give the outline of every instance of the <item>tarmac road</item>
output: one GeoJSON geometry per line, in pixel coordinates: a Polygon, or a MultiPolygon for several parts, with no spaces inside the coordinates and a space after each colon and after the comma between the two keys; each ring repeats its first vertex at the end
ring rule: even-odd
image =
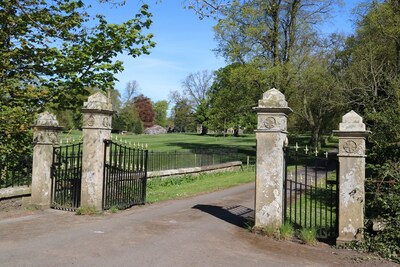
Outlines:
{"type": "Polygon", "coordinates": [[[251,216],[254,205],[254,183],[191,198],[135,207],[118,213],[101,216],[77,216],[72,213],[53,210],[49,210],[31,215],[0,220],[0,266],[176,266],[297,266],[370,266],[377,266],[397,266],[391,263],[380,261],[358,261],[367,256],[344,250],[336,250],[324,245],[316,247],[311,247],[287,241],[278,241],[257,235],[242,227],[245,217],[251,216]]]}

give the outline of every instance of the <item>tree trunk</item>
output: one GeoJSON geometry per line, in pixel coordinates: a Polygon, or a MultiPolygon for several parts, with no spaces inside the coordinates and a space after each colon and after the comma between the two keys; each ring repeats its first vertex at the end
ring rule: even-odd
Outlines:
{"type": "Polygon", "coordinates": [[[208,128],[206,126],[202,125],[201,131],[201,135],[206,135],[208,132],[208,128]]]}
{"type": "Polygon", "coordinates": [[[400,41],[396,41],[396,49],[397,63],[396,70],[397,74],[400,74],[400,41]]]}
{"type": "Polygon", "coordinates": [[[289,37],[288,43],[289,43],[287,51],[287,62],[291,62],[291,57],[293,53],[294,46],[296,37],[297,25],[297,19],[301,1],[297,0],[294,0],[292,3],[289,16],[290,18],[290,22],[288,26],[288,39],[289,37]]]}
{"type": "Polygon", "coordinates": [[[314,125],[316,126],[312,128],[311,145],[312,147],[317,148],[318,148],[318,144],[319,138],[320,126],[318,125],[314,125]]]}
{"type": "Polygon", "coordinates": [[[280,2],[282,1],[278,1],[274,3],[273,8],[271,8],[271,12],[273,23],[273,27],[271,44],[273,59],[273,65],[276,66],[278,65],[279,61],[279,26],[280,20],[279,16],[280,8],[280,2]]]}
{"type": "Polygon", "coordinates": [[[234,129],[234,136],[237,137],[239,136],[239,127],[235,128],[234,129]]]}

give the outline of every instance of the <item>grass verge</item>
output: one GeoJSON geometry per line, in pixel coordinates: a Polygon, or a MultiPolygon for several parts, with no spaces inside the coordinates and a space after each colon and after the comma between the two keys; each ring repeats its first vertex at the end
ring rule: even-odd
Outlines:
{"type": "Polygon", "coordinates": [[[76,210],[75,215],[103,215],[103,211],[95,210],[97,209],[93,206],[81,206],[76,210]]]}
{"type": "Polygon", "coordinates": [[[313,228],[304,228],[300,230],[298,236],[301,241],[305,244],[310,245],[315,245],[317,242],[316,234],[316,230],[313,228]]]}
{"type": "Polygon", "coordinates": [[[147,182],[147,202],[152,203],[167,200],[178,199],[220,190],[246,183],[253,182],[255,179],[255,171],[238,171],[236,172],[228,172],[209,174],[201,174],[197,176],[188,176],[164,179],[156,178],[147,182]]]}

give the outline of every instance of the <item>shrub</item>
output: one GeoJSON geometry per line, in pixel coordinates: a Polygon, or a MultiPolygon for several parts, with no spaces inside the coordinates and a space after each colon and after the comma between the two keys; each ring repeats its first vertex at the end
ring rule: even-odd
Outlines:
{"type": "Polygon", "coordinates": [[[355,248],[377,253],[381,256],[400,263],[400,162],[388,162],[384,164],[371,166],[369,171],[373,172],[375,177],[383,177],[379,179],[376,179],[370,183],[366,183],[366,214],[365,237],[363,241],[353,244],[355,248]],[[381,231],[374,231],[372,225],[375,219],[383,221],[385,225],[381,231]]]}

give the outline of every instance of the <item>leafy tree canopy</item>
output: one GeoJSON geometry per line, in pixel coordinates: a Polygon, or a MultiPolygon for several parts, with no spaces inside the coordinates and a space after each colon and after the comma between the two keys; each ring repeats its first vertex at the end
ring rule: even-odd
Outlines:
{"type": "Polygon", "coordinates": [[[143,5],[138,13],[131,19],[120,24],[109,23],[104,15],[89,15],[88,10],[83,1],[71,0],[61,0],[49,2],[38,0],[26,1],[12,0],[1,2],[0,19],[1,23],[0,42],[1,59],[0,80],[1,86],[9,88],[8,96],[12,98],[16,90],[26,90],[27,86],[35,87],[40,93],[40,100],[55,102],[67,106],[74,103],[76,95],[86,93],[85,87],[97,87],[101,89],[107,89],[113,86],[115,79],[114,75],[123,70],[122,62],[112,60],[120,53],[126,52],[133,57],[149,53],[149,49],[154,46],[151,34],[143,34],[144,30],[149,28],[152,22],[147,5],[143,5]]]}
{"type": "Polygon", "coordinates": [[[207,110],[209,119],[207,125],[211,129],[223,131],[231,127],[235,129],[239,127],[250,129],[254,128],[256,121],[256,115],[252,108],[257,105],[258,101],[265,90],[267,77],[265,72],[261,70],[256,64],[243,64],[235,63],[216,71],[215,80],[210,90],[210,94],[209,106],[207,110]]]}
{"type": "Polygon", "coordinates": [[[150,99],[141,94],[133,99],[135,109],[137,110],[139,117],[142,122],[144,127],[146,128],[150,127],[154,125],[155,112],[154,112],[152,103],[150,99]]]}
{"type": "Polygon", "coordinates": [[[396,0],[389,0],[385,1],[373,1],[363,6],[365,12],[360,18],[357,23],[356,33],[347,39],[346,46],[339,58],[342,82],[348,107],[353,109],[361,115],[371,133],[368,139],[367,177],[371,177],[372,183],[367,183],[366,191],[374,194],[367,194],[366,209],[366,233],[365,243],[360,244],[369,249],[395,261],[400,263],[400,215],[399,211],[400,201],[400,85],[400,2],[396,0]],[[383,231],[371,233],[370,228],[371,223],[369,219],[378,217],[386,223],[383,231]]]}
{"type": "MultiPolygon", "coordinates": [[[[115,80],[115,74],[123,70],[123,62],[114,59],[120,53],[126,53],[133,57],[148,53],[155,44],[152,40],[152,34],[145,33],[152,23],[151,16],[147,5],[143,5],[138,12],[130,19],[119,24],[109,23],[103,14],[92,14],[90,7],[80,0],[57,0],[53,1],[35,0],[10,0],[0,2],[0,128],[2,132],[1,144],[9,144],[16,140],[29,139],[26,135],[34,116],[48,106],[58,109],[65,109],[80,105],[84,96],[88,94],[87,88],[97,88],[104,90],[112,87],[115,80]]],[[[120,3],[110,0],[101,0],[100,3],[124,5],[120,3]]],[[[7,150],[19,150],[9,146],[7,150]]]]}
{"type": "Polygon", "coordinates": [[[183,92],[188,96],[188,100],[192,103],[193,107],[195,110],[195,116],[198,123],[201,124],[202,130],[201,134],[205,135],[209,131],[205,125],[208,119],[207,112],[208,100],[209,102],[208,95],[213,79],[213,73],[206,70],[202,70],[204,71],[189,74],[182,83],[183,92]]]}
{"type": "Polygon", "coordinates": [[[153,108],[155,113],[155,124],[159,125],[163,127],[167,127],[167,117],[168,105],[168,101],[164,100],[160,100],[162,101],[158,101],[153,104],[153,108]]]}

